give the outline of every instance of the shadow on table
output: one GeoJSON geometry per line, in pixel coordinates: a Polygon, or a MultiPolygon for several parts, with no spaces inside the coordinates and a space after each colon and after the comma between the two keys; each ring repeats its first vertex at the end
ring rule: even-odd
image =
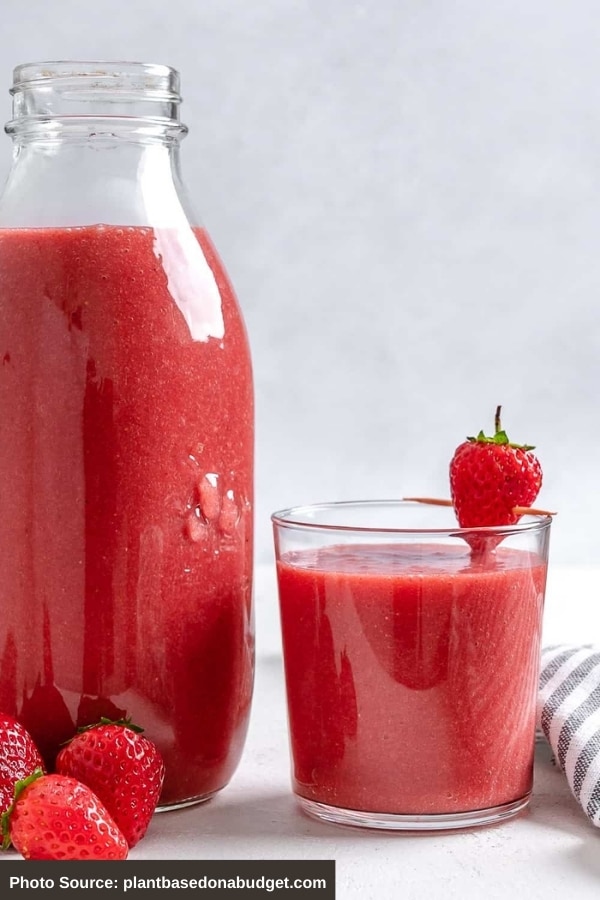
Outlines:
{"type": "Polygon", "coordinates": [[[371,831],[322,823],[307,816],[300,809],[291,793],[261,791],[249,796],[241,803],[235,799],[228,799],[225,792],[205,804],[161,814],[154,819],[148,837],[161,835],[171,842],[179,836],[184,840],[196,835],[212,842],[216,840],[264,843],[269,838],[292,841],[304,838],[333,837],[339,842],[355,839],[368,840],[397,839],[397,835],[380,831],[371,831]]]}
{"type": "Polygon", "coordinates": [[[547,743],[543,742],[536,747],[535,782],[528,815],[536,824],[573,835],[575,834],[585,839],[589,838],[597,840],[600,836],[600,832],[590,824],[584,812],[572,794],[565,775],[558,765],[553,760],[552,751],[547,743]]]}
{"type": "Polygon", "coordinates": [[[600,833],[594,828],[592,834],[588,836],[584,843],[575,849],[569,852],[569,857],[572,864],[577,865],[582,868],[596,879],[600,880],[600,857],[598,843],[600,839],[600,833]]]}
{"type": "MultiPolygon", "coordinates": [[[[324,823],[311,819],[301,811],[290,791],[255,787],[245,791],[242,800],[237,792],[227,789],[205,804],[159,814],[153,821],[143,845],[148,855],[165,848],[165,842],[172,847],[191,844],[206,849],[237,847],[243,854],[259,849],[271,840],[274,846],[292,846],[294,842],[319,838],[349,848],[358,837],[361,842],[398,841],[398,833],[354,828],[324,823]]],[[[515,821],[471,830],[406,833],[403,837],[430,840],[452,834],[460,844],[461,838],[469,842],[478,835],[477,842],[502,842],[509,839],[512,826],[517,826],[525,840],[530,826],[534,829],[552,829],[580,838],[582,843],[575,852],[571,846],[568,852],[574,863],[573,853],[577,852],[578,862],[600,877],[599,830],[592,827],[571,794],[563,773],[552,763],[550,749],[537,748],[535,784],[530,810],[515,821]]]]}

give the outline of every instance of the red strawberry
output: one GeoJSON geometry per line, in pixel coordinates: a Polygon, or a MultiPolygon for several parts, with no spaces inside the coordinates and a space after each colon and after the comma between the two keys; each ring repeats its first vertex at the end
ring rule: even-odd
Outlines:
{"type": "Polygon", "coordinates": [[[10,716],[0,713],[0,814],[6,811],[13,801],[15,784],[30,775],[37,768],[43,769],[44,765],[39,750],[30,734],[19,722],[10,716]]]}
{"type": "Polygon", "coordinates": [[[456,449],[450,464],[450,483],[452,500],[460,527],[498,526],[515,524],[522,514],[514,508],[530,507],[538,495],[542,481],[542,471],[539,461],[532,452],[533,446],[512,444],[501,427],[500,418],[501,407],[497,407],[495,419],[495,435],[487,438],[482,431],[477,437],[470,437],[456,449]]]}
{"type": "Polygon", "coordinates": [[[144,835],[157,805],[164,777],[164,763],[156,746],[141,734],[142,730],[125,719],[116,723],[102,718],[100,724],[82,730],[57,756],[56,772],[76,778],[91,788],[98,796],[109,811],[132,848],[144,835]]]}
{"type": "Polygon", "coordinates": [[[40,769],[16,785],[13,805],[2,815],[3,849],[11,845],[27,859],[40,860],[121,860],[128,856],[127,842],[104,806],[89,788],[74,779],[54,774],[45,776],[40,769]]]}

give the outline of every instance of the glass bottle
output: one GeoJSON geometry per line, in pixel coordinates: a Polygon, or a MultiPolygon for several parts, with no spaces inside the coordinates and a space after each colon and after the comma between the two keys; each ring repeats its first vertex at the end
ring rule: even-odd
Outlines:
{"type": "Polygon", "coordinates": [[[228,782],[240,758],[249,716],[254,664],[252,589],[253,388],[247,335],[234,293],[208,235],[192,213],[179,174],[179,144],[187,129],[179,122],[179,75],[170,67],[138,63],[52,62],[21,65],[14,70],[13,119],[5,126],[14,143],[13,163],[0,202],[0,603],[0,710],[19,718],[37,740],[48,764],[77,727],[108,717],[130,716],[161,749],[167,772],[160,806],[175,806],[207,799],[228,782]]]}

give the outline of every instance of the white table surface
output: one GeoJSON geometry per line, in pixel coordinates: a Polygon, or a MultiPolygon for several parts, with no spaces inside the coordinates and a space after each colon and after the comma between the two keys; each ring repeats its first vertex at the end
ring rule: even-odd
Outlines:
{"type": "MultiPolygon", "coordinates": [[[[474,898],[593,900],[600,898],[600,830],[592,827],[570,794],[564,775],[553,765],[546,743],[537,746],[534,793],[528,813],[501,825],[471,831],[417,836],[356,830],[312,821],[298,810],[290,790],[289,762],[276,590],[272,566],[260,566],[256,572],[257,668],[252,718],[243,759],[229,786],[207,804],[156,815],[144,840],[130,853],[130,859],[336,859],[337,868],[337,897],[385,900],[468,900],[474,898]]],[[[543,642],[600,643],[600,567],[550,569],[543,642]]],[[[19,858],[14,853],[3,856],[7,860],[19,858]]]]}

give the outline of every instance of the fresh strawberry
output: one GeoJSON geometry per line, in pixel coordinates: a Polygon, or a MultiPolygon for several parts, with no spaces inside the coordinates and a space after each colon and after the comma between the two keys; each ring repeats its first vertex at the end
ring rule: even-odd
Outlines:
{"type": "Polygon", "coordinates": [[[6,811],[13,801],[15,784],[28,776],[37,768],[43,769],[44,765],[39,750],[30,734],[19,722],[10,716],[0,713],[0,814],[6,811]]]}
{"type": "Polygon", "coordinates": [[[144,835],[157,805],[164,777],[164,763],[156,746],[141,734],[141,729],[126,720],[115,722],[103,719],[100,724],[84,729],[57,755],[56,771],[80,780],[95,792],[109,811],[132,848],[144,835]]]}
{"type": "Polygon", "coordinates": [[[521,515],[518,508],[531,507],[539,492],[542,481],[542,471],[539,461],[532,452],[534,446],[511,443],[502,428],[500,420],[501,406],[496,409],[494,437],[486,437],[482,431],[475,437],[469,437],[456,450],[450,464],[450,482],[452,501],[460,527],[498,526],[515,524],[521,515]]]}
{"type": "Polygon", "coordinates": [[[39,769],[27,778],[17,783],[13,805],[2,815],[3,848],[7,849],[11,843],[24,858],[35,860],[122,860],[128,856],[127,842],[103,804],[89,788],[74,779],[55,774],[45,775],[39,769]]]}

